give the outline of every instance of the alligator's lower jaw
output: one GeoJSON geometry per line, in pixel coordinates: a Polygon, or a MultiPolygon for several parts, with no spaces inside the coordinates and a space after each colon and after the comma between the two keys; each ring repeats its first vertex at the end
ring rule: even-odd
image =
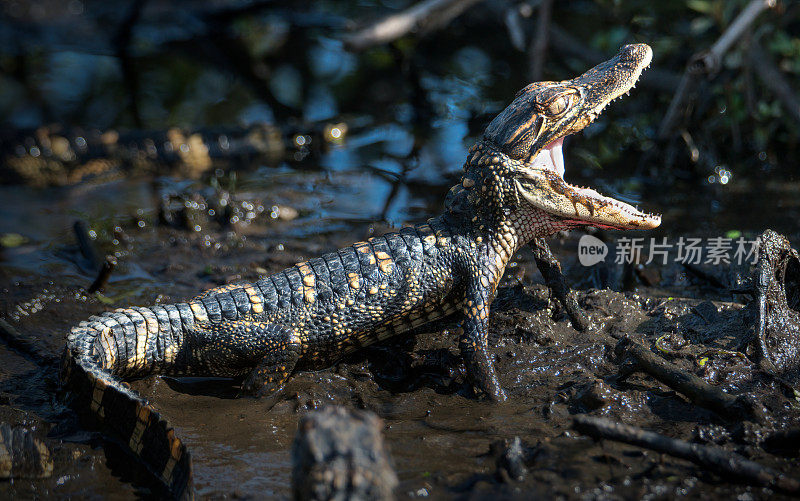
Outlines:
{"type": "Polygon", "coordinates": [[[545,145],[528,163],[528,167],[534,172],[543,170],[549,180],[550,189],[569,204],[558,204],[565,209],[554,211],[544,208],[555,215],[582,225],[590,225],[612,229],[650,229],[658,227],[661,221],[660,215],[643,212],[629,204],[601,194],[590,188],[574,186],[564,181],[565,166],[563,156],[563,136],[545,145]]]}

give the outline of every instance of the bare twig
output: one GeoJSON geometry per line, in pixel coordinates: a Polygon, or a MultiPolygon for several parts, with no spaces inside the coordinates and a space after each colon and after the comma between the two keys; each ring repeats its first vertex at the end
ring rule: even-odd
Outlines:
{"type": "Polygon", "coordinates": [[[765,86],[771,90],[778,98],[786,109],[794,119],[800,121],[800,102],[794,92],[792,87],[786,79],[780,70],[777,69],[766,53],[756,41],[753,41],[750,46],[750,61],[756,70],[755,72],[765,86]]]}
{"type": "Polygon", "coordinates": [[[755,403],[742,396],[736,397],[726,393],[695,375],[682,370],[675,365],[660,357],[640,344],[625,336],[616,346],[615,351],[623,360],[623,364],[628,365],[631,372],[638,370],[644,372],[685,396],[696,405],[703,407],[729,419],[754,419],[758,421],[763,421],[763,414],[755,403]]]}
{"type": "Polygon", "coordinates": [[[722,475],[743,480],[751,484],[765,486],[788,493],[800,493],[800,482],[796,479],[721,448],[692,443],[672,438],[636,427],[615,422],[605,418],[598,418],[585,415],[578,415],[573,418],[573,427],[583,433],[599,439],[607,439],[625,443],[667,454],[687,460],[722,475]]]}
{"type": "Polygon", "coordinates": [[[686,101],[690,98],[703,76],[713,76],[719,69],[721,60],[743,33],[755,20],[762,11],[775,6],[777,0],[752,0],[748,5],[737,17],[709,49],[695,54],[690,58],[680,84],[660,125],[658,135],[659,139],[666,139],[674,129],[685,106],[686,101]]]}
{"type": "Polygon", "coordinates": [[[530,53],[529,77],[533,81],[541,80],[544,63],[548,47],[552,8],[552,0],[543,0],[539,6],[537,20],[537,30],[532,42],[530,53]]]}
{"type": "Polygon", "coordinates": [[[418,30],[423,31],[441,27],[446,25],[453,19],[482,0],[424,0],[404,11],[387,17],[366,28],[351,35],[345,39],[345,45],[348,50],[359,51],[393,41],[412,31],[418,30]]]}
{"type": "Polygon", "coordinates": [[[101,268],[94,282],[87,288],[87,292],[91,294],[103,289],[107,283],[110,276],[117,264],[117,260],[114,256],[108,255],[105,259],[101,268]]]}

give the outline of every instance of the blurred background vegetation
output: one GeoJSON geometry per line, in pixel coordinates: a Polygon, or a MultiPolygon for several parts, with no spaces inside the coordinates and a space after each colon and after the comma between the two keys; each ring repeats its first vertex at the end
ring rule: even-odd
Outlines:
{"type": "Polygon", "coordinates": [[[566,149],[568,176],[592,177],[602,168],[618,167],[660,187],[670,180],[687,181],[697,186],[761,179],[765,172],[792,180],[800,135],[800,108],[796,90],[800,81],[800,4],[786,1],[714,0],[649,1],[591,0],[555,1],[468,0],[454,1],[364,0],[354,1],[128,0],[4,0],[0,6],[0,121],[6,157],[30,155],[36,129],[43,126],[120,131],[164,130],[174,126],[189,130],[268,123],[288,138],[288,157],[271,158],[275,166],[301,159],[323,168],[362,166],[385,173],[393,179],[443,182],[462,165],[465,152],[488,121],[511,100],[516,91],[532,80],[570,78],[616,53],[621,44],[644,41],[654,47],[654,62],[632,96],[612,105],[602,118],[566,149]],[[684,96],[679,90],[687,65],[714,45],[742,12],[760,6],[714,68],[702,68],[684,96]],[[440,4],[395,40],[358,46],[360,33],[389,16],[414,14],[416,8],[440,4]],[[336,135],[348,131],[349,150],[308,157],[306,130],[331,131],[331,124],[342,124],[336,135]],[[676,93],[680,95],[671,124],[663,124],[676,93]],[[381,143],[380,151],[358,149],[381,143]]]}

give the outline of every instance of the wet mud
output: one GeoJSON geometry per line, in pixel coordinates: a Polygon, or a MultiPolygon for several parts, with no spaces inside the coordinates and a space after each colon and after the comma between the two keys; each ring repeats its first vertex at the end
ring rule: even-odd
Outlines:
{"type": "MultiPolygon", "coordinates": [[[[575,262],[578,234],[551,240],[592,326],[585,332],[576,331],[543,284],[529,249],[523,249],[507,273],[492,309],[489,339],[500,379],[510,398],[499,405],[478,396],[467,382],[450,320],[365,349],[326,370],[297,373],[278,394],[265,399],[237,398],[238,381],[206,378],[146,378],[132,384],[170,420],[193,454],[196,495],[211,499],[291,498],[291,448],[299,420],[310,411],[331,404],[372,411],[385,422],[384,440],[400,481],[397,498],[469,499],[551,497],[662,497],[765,498],[773,491],[712,473],[689,462],[630,445],[594,440],[573,429],[573,415],[584,414],[606,417],[695,443],[716,445],[793,476],[800,476],[796,449],[777,446],[774,432],[797,427],[797,395],[790,382],[760,370],[752,352],[755,314],[751,289],[735,286],[733,267],[713,267],[693,273],[678,265],[586,269],[575,262]],[[748,393],[764,406],[767,420],[759,423],[717,415],[642,372],[625,373],[615,347],[623,336],[631,338],[682,369],[733,395],[748,393]],[[602,281],[613,289],[594,288],[602,281]]],[[[54,359],[36,360],[0,343],[0,421],[29,428],[52,449],[53,473],[47,478],[0,482],[0,496],[123,499],[158,496],[155,486],[118,446],[82,426],[60,400],[56,365],[68,328],[94,313],[126,305],[174,302],[220,284],[253,279],[391,228],[391,223],[373,224],[358,218],[354,200],[369,186],[358,174],[285,173],[271,177],[272,184],[245,181],[234,190],[177,187],[166,180],[117,182],[60,189],[22,214],[11,211],[3,233],[24,236],[2,248],[0,313],[10,327],[32,340],[54,359]],[[102,292],[86,293],[98,271],[77,245],[71,223],[83,218],[98,256],[114,255],[119,261],[102,292]],[[223,221],[210,214],[223,198],[229,211],[223,221]]],[[[407,204],[420,212],[437,210],[422,195],[407,204]]]]}

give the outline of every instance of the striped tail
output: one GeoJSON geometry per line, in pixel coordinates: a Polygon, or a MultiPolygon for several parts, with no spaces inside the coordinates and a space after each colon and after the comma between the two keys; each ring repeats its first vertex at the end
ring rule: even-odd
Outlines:
{"type": "Polygon", "coordinates": [[[146,400],[134,392],[120,377],[139,376],[161,372],[173,363],[175,355],[182,340],[181,311],[188,305],[177,305],[124,309],[95,316],[71,330],[62,361],[61,385],[72,394],[73,407],[85,418],[122,443],[149,470],[166,486],[172,496],[178,499],[193,499],[192,476],[192,463],[190,453],[169,424],[146,400]]]}

